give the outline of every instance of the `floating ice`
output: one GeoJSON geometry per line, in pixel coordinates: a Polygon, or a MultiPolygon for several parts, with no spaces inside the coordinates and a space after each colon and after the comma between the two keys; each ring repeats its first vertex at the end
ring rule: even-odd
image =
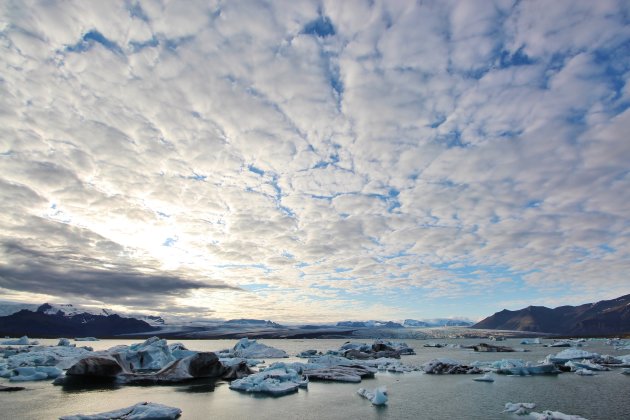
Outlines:
{"type": "Polygon", "coordinates": [[[73,340],[78,341],[101,341],[98,338],[94,337],[77,337],[73,340]]]}
{"type": "Polygon", "coordinates": [[[611,369],[587,360],[583,360],[579,362],[572,360],[565,363],[564,366],[569,367],[573,371],[581,370],[598,371],[608,371],[611,369]]]}
{"type": "Polygon", "coordinates": [[[63,373],[61,369],[51,366],[40,366],[34,367],[28,366],[30,367],[19,367],[12,370],[12,376],[9,377],[9,381],[13,382],[34,381],[49,379],[53,379],[59,376],[63,373]]]}
{"type": "Polygon", "coordinates": [[[90,350],[83,348],[59,346],[53,346],[51,347],[36,347],[32,348],[28,351],[12,355],[7,360],[9,368],[29,366],[55,366],[65,370],[81,358],[91,353],[90,350]]]}
{"type": "Polygon", "coordinates": [[[157,370],[161,369],[170,363],[176,360],[167,344],[166,340],[156,337],[152,337],[141,343],[133,344],[130,346],[116,346],[106,352],[114,355],[118,355],[125,368],[131,371],[138,370],[157,370]]]}
{"type": "Polygon", "coordinates": [[[450,359],[442,358],[440,359],[434,359],[424,364],[422,368],[425,373],[432,374],[475,374],[482,373],[482,370],[477,367],[462,364],[456,360],[450,359]]]}
{"type": "Polygon", "coordinates": [[[24,336],[18,339],[12,339],[1,341],[0,340],[0,345],[35,345],[39,343],[37,341],[33,341],[31,342],[27,336],[24,336]]]}
{"type": "Polygon", "coordinates": [[[364,398],[368,399],[372,404],[377,406],[386,404],[388,400],[387,391],[386,387],[378,387],[371,391],[366,390],[368,389],[360,388],[356,393],[364,398]]]}
{"type": "Polygon", "coordinates": [[[72,347],[77,345],[75,345],[70,343],[70,340],[66,338],[60,338],[58,343],[57,346],[66,347],[72,347]]]}
{"type": "Polygon", "coordinates": [[[522,415],[529,414],[531,410],[536,407],[536,403],[511,403],[509,402],[505,404],[505,408],[503,412],[514,413],[512,414],[522,415]]]}
{"type": "Polygon", "coordinates": [[[568,415],[561,412],[555,411],[546,410],[541,413],[534,412],[530,413],[529,417],[538,420],[588,420],[580,416],[574,415],[568,415]]]}
{"type": "Polygon", "coordinates": [[[565,363],[570,360],[583,359],[590,359],[601,356],[597,353],[593,353],[583,350],[572,348],[561,351],[554,355],[547,356],[546,361],[549,363],[565,363]]]}
{"type": "Polygon", "coordinates": [[[494,369],[496,373],[502,374],[523,376],[547,374],[555,374],[559,373],[554,364],[550,363],[538,364],[535,365],[530,362],[526,362],[520,359],[503,359],[501,360],[490,363],[490,368],[494,369]]]}
{"type": "Polygon", "coordinates": [[[109,419],[132,420],[164,420],[177,419],[181,414],[182,410],[177,408],[155,403],[146,402],[136,404],[130,407],[102,413],[90,415],[81,414],[61,417],[60,420],[104,420],[109,419]]]}
{"type": "Polygon", "coordinates": [[[474,381],[481,382],[494,382],[494,378],[489,374],[485,374],[485,375],[473,379],[474,381]]]}
{"type": "Polygon", "coordinates": [[[219,357],[230,357],[253,358],[285,358],[289,355],[283,350],[277,349],[247,338],[241,338],[231,350],[226,353],[221,353],[219,357]]]}
{"type": "Polygon", "coordinates": [[[590,370],[582,368],[576,370],[575,373],[580,376],[592,376],[596,374],[591,370],[590,370]]]}
{"type": "Polygon", "coordinates": [[[230,385],[230,389],[253,393],[260,393],[278,396],[286,395],[292,393],[297,392],[299,387],[304,387],[306,383],[304,378],[294,369],[283,363],[277,363],[258,373],[253,374],[241,379],[234,380],[230,385]]]}

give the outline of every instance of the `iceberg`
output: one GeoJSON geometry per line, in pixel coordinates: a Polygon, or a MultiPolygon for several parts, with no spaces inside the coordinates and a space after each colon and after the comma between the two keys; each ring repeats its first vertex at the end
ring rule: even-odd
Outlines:
{"type": "Polygon", "coordinates": [[[486,374],[480,377],[474,378],[473,379],[474,381],[481,382],[494,382],[494,380],[490,374],[486,374]]]}
{"type": "Polygon", "coordinates": [[[231,389],[251,393],[259,393],[277,396],[281,396],[297,392],[299,387],[304,387],[307,383],[300,373],[286,364],[282,363],[277,363],[258,373],[253,374],[243,378],[232,381],[229,387],[231,389]]]}
{"type": "Polygon", "coordinates": [[[624,368],[623,370],[622,368],[621,374],[628,375],[630,375],[630,368],[624,368]]]}
{"type": "Polygon", "coordinates": [[[35,345],[39,343],[36,341],[31,342],[27,336],[24,336],[18,339],[10,339],[8,340],[0,341],[0,345],[35,345]]]}
{"type": "Polygon", "coordinates": [[[537,345],[541,344],[540,338],[537,338],[533,339],[524,339],[520,341],[520,344],[525,345],[532,345],[536,344],[537,345]]]}
{"type": "Polygon", "coordinates": [[[159,371],[154,373],[134,373],[124,372],[118,376],[120,381],[126,383],[176,383],[198,378],[217,378],[221,377],[226,373],[226,369],[220,362],[216,354],[211,352],[199,352],[185,358],[176,360],[172,362],[159,371]]]}
{"type": "Polygon", "coordinates": [[[59,376],[63,373],[61,369],[55,367],[49,366],[39,366],[35,367],[29,366],[27,367],[20,367],[13,369],[12,374],[13,375],[9,377],[9,381],[13,382],[34,381],[57,378],[59,376]]]}
{"type": "Polygon", "coordinates": [[[538,420],[588,420],[580,416],[574,415],[568,415],[561,412],[555,411],[546,410],[541,413],[533,412],[529,414],[530,418],[538,420]]]}
{"type": "Polygon", "coordinates": [[[583,350],[571,348],[562,351],[554,355],[549,355],[546,359],[547,363],[559,363],[563,364],[571,360],[580,359],[589,359],[596,358],[600,356],[598,353],[593,353],[583,350]]]}
{"type": "Polygon", "coordinates": [[[58,343],[57,346],[64,347],[73,347],[77,346],[75,344],[71,344],[69,339],[65,338],[60,338],[58,343]]]}
{"type": "Polygon", "coordinates": [[[583,360],[579,362],[572,360],[570,360],[563,365],[570,368],[572,372],[573,371],[581,370],[598,371],[608,371],[611,369],[595,363],[588,360],[583,360]]]}
{"type": "Polygon", "coordinates": [[[513,403],[507,402],[503,411],[504,412],[512,413],[518,415],[522,415],[529,414],[531,410],[536,407],[536,403],[513,403]]]}
{"type": "Polygon", "coordinates": [[[60,417],[60,420],[104,420],[109,419],[132,420],[169,420],[179,418],[182,412],[181,409],[160,404],[147,402],[142,402],[125,408],[97,414],[90,415],[80,414],[60,417]]]}
{"type": "Polygon", "coordinates": [[[9,356],[7,360],[9,368],[29,366],[55,366],[61,369],[66,369],[71,366],[83,357],[84,357],[92,352],[85,348],[58,346],[50,347],[32,347],[30,351],[19,353],[9,356]]]}
{"type": "Polygon", "coordinates": [[[555,374],[560,373],[553,363],[546,363],[534,365],[529,362],[526,362],[520,359],[503,359],[501,360],[490,363],[489,367],[499,374],[525,376],[547,374],[555,374]]]}
{"type": "Polygon", "coordinates": [[[434,359],[424,364],[422,368],[425,373],[432,374],[477,374],[482,373],[482,370],[477,367],[462,364],[456,360],[450,359],[442,358],[440,359],[434,359]]]}
{"type": "Polygon", "coordinates": [[[372,404],[376,406],[385,405],[388,400],[387,391],[385,387],[378,387],[371,391],[366,390],[368,389],[360,388],[357,392],[357,394],[369,400],[372,404]]]}
{"type": "Polygon", "coordinates": [[[247,338],[242,338],[237,343],[227,354],[221,353],[220,356],[223,357],[256,358],[285,358],[289,355],[283,350],[277,349],[247,338]]]}
{"type": "Polygon", "coordinates": [[[166,340],[156,337],[152,337],[141,343],[133,344],[130,346],[118,346],[106,351],[112,354],[118,354],[125,368],[131,371],[152,370],[157,370],[161,369],[168,364],[176,360],[167,344],[166,340]]]}
{"type": "Polygon", "coordinates": [[[592,376],[596,374],[591,370],[582,368],[576,370],[575,373],[580,376],[592,376]]]}
{"type": "Polygon", "coordinates": [[[314,349],[311,349],[300,352],[301,353],[297,354],[297,357],[302,358],[318,357],[318,351],[314,349]]]}
{"type": "Polygon", "coordinates": [[[101,341],[98,338],[94,337],[77,337],[73,340],[78,341],[82,341],[80,342],[87,341],[101,341]]]}

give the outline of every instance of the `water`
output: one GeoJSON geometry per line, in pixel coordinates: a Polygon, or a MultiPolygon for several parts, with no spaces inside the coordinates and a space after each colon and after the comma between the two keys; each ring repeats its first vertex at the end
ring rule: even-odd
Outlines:
{"type": "MultiPolygon", "coordinates": [[[[379,372],[374,379],[365,380],[360,384],[310,382],[309,389],[291,395],[277,398],[255,396],[230,390],[227,382],[202,380],[181,385],[157,386],[123,386],[109,385],[78,389],[51,385],[49,381],[25,383],[29,390],[12,393],[0,393],[0,419],[54,419],[64,415],[102,412],[124,407],[144,400],[178,407],[183,410],[182,419],[355,419],[508,419],[517,417],[501,413],[506,402],[536,402],[538,412],[546,409],[580,415],[589,419],[630,419],[630,377],[614,370],[591,377],[581,377],[572,373],[565,373],[555,376],[513,377],[494,375],[495,383],[478,383],[471,380],[477,375],[426,375],[418,372],[399,374],[379,372]],[[376,408],[355,393],[359,387],[372,388],[386,384],[389,392],[389,406],[376,408]]],[[[469,350],[442,348],[423,348],[423,340],[407,340],[408,344],[416,349],[417,355],[403,357],[404,364],[419,365],[433,358],[446,357],[462,361],[486,360],[490,361],[504,358],[519,358],[536,361],[561,350],[536,346],[520,346],[518,340],[509,340],[499,344],[530,349],[528,353],[475,353],[469,350]]],[[[327,350],[337,348],[347,340],[270,340],[260,342],[285,350],[292,355],[307,349],[327,350]]],[[[182,340],[187,347],[194,350],[214,351],[232,347],[236,340],[182,340]]],[[[584,349],[604,354],[621,355],[630,351],[617,351],[599,341],[587,342],[584,349]]],[[[77,343],[93,346],[95,350],[106,349],[119,344],[131,344],[139,340],[105,340],[91,343],[77,343]]],[[[440,342],[475,344],[480,340],[440,340],[440,342]]],[[[39,340],[43,344],[56,344],[57,340],[39,340]]],[[[283,361],[301,360],[295,357],[283,361]]]]}

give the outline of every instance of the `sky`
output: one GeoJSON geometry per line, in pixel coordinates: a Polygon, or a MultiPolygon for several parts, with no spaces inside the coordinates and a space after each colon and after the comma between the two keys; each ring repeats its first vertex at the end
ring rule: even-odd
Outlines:
{"type": "Polygon", "coordinates": [[[177,316],[314,321],[456,317],[481,318],[502,309],[583,303],[630,294],[630,4],[626,1],[400,1],[95,1],[5,1],[0,2],[0,297],[8,301],[72,303],[177,316]]]}

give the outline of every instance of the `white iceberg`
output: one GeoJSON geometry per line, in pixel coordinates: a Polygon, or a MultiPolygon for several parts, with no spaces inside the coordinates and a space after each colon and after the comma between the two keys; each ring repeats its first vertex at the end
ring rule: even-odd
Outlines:
{"type": "Polygon", "coordinates": [[[549,355],[546,359],[547,363],[565,363],[571,360],[591,359],[601,356],[597,353],[593,353],[583,350],[572,348],[561,351],[554,355],[549,355]]]}
{"type": "Polygon", "coordinates": [[[583,360],[580,362],[574,360],[570,360],[563,365],[570,368],[572,372],[573,371],[581,370],[600,371],[608,371],[611,369],[595,363],[588,360],[583,360]]]}
{"type": "Polygon", "coordinates": [[[520,359],[504,359],[493,362],[488,366],[497,373],[502,374],[523,376],[547,374],[555,374],[559,373],[554,364],[550,363],[536,364],[535,365],[530,362],[526,362],[520,359]]]}
{"type": "Polygon", "coordinates": [[[65,338],[60,338],[58,343],[57,346],[64,347],[72,347],[76,346],[75,344],[71,344],[69,339],[65,338]]]}
{"type": "Polygon", "coordinates": [[[296,370],[282,363],[278,363],[258,373],[253,374],[241,379],[238,379],[231,382],[230,389],[253,393],[261,393],[276,396],[281,396],[296,392],[307,383],[300,373],[296,370]]]}
{"type": "Polygon", "coordinates": [[[62,346],[53,346],[51,347],[35,347],[30,349],[30,351],[15,354],[8,357],[7,362],[9,368],[14,368],[28,366],[55,366],[62,369],[67,369],[83,357],[87,356],[91,351],[85,348],[70,347],[62,346]]]}
{"type": "Polygon", "coordinates": [[[31,342],[27,336],[22,336],[21,338],[17,339],[10,339],[2,341],[0,341],[0,345],[35,345],[39,343],[37,341],[33,341],[31,342]]]}
{"type": "Polygon", "coordinates": [[[180,417],[182,410],[177,408],[155,403],[144,402],[136,404],[130,407],[97,414],[89,415],[81,414],[61,417],[60,420],[105,420],[109,419],[132,420],[167,420],[176,419],[180,417]]]}
{"type": "Polygon", "coordinates": [[[537,338],[533,339],[524,339],[520,341],[520,344],[525,345],[532,345],[536,344],[537,345],[541,344],[540,338],[537,338]]]}
{"type": "Polygon", "coordinates": [[[160,370],[168,364],[176,360],[167,344],[166,340],[156,337],[152,337],[141,343],[137,343],[130,346],[117,346],[106,351],[108,353],[114,355],[119,355],[121,361],[124,365],[123,367],[131,371],[138,370],[160,370]]]}
{"type": "Polygon", "coordinates": [[[9,377],[9,381],[13,382],[34,381],[57,378],[59,376],[63,373],[62,370],[53,366],[39,366],[33,367],[29,366],[27,367],[19,367],[12,370],[12,376],[9,377]]]}
{"type": "Polygon", "coordinates": [[[377,406],[386,404],[388,400],[387,391],[386,387],[378,387],[371,391],[366,390],[368,389],[360,388],[357,392],[357,394],[369,400],[373,405],[377,406]]]}
{"type": "Polygon", "coordinates": [[[574,415],[568,415],[561,412],[555,411],[546,410],[541,413],[533,412],[529,414],[529,417],[538,420],[588,420],[580,416],[574,415]]]}
{"type": "Polygon", "coordinates": [[[513,403],[507,402],[503,411],[504,412],[512,413],[518,415],[522,415],[529,414],[531,410],[536,407],[536,403],[513,403]]]}
{"type": "MultiPolygon", "coordinates": [[[[250,340],[247,338],[241,338],[226,357],[255,358],[285,358],[289,355],[283,350],[268,346],[264,344],[260,343],[255,340],[250,340]]],[[[224,356],[222,353],[220,356],[224,356]]]]}
{"type": "Polygon", "coordinates": [[[486,374],[480,377],[474,378],[473,379],[474,381],[481,382],[494,382],[494,378],[489,374],[486,374]]]}
{"type": "Polygon", "coordinates": [[[596,374],[591,370],[582,368],[576,370],[575,373],[580,376],[592,376],[596,374]]]}

